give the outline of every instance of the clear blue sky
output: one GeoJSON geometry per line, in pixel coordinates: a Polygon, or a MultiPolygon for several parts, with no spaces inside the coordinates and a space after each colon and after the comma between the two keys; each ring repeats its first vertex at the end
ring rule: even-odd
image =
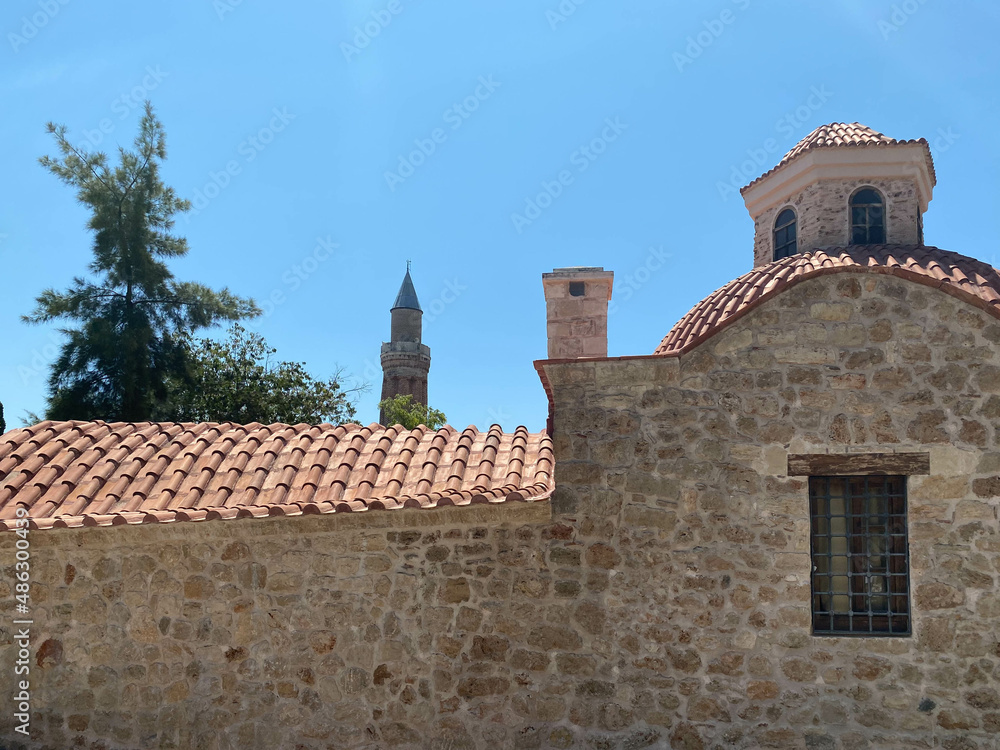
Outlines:
{"type": "Polygon", "coordinates": [[[612,355],[646,354],[696,301],[752,266],[752,223],[729,179],[742,185],[774,164],[796,141],[822,122],[860,121],[893,137],[930,139],[939,182],[924,225],[926,242],[996,263],[1000,225],[998,106],[1000,7],[986,0],[845,0],[834,2],[734,0],[688,3],[645,0],[511,0],[501,3],[433,2],[426,0],[272,3],[238,0],[114,3],[104,0],[8,0],[0,13],[0,166],[0,395],[12,427],[26,410],[43,412],[47,364],[60,338],[54,329],[19,322],[44,287],[61,288],[91,260],[87,216],[70,189],[40,167],[37,158],[55,152],[46,121],[68,125],[72,141],[111,150],[134,139],[143,97],[151,99],[169,137],[164,179],[200,207],[177,223],[192,252],[173,266],[176,275],[266,300],[275,292],[280,301],[258,327],[282,358],[304,362],[318,376],[340,367],[373,385],[359,405],[359,422],[377,420],[379,344],[389,336],[389,311],[409,258],[425,316],[424,340],[431,348],[430,401],[456,425],[544,427],[547,406],[531,361],[546,356],[541,274],[557,266],[599,265],[617,272],[609,348],[612,355]],[[565,169],[574,180],[528,223],[511,218],[565,169]],[[320,240],[339,245],[332,253],[316,249],[320,240]]]}

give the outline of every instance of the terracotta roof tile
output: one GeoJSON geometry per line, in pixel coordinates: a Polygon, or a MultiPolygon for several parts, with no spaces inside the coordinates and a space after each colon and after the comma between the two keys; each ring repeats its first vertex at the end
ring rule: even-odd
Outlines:
{"type": "Polygon", "coordinates": [[[32,529],[45,529],[368,511],[547,499],[552,491],[553,444],[545,433],[529,434],[523,426],[504,434],[497,425],[484,434],[472,426],[461,432],[448,425],[437,431],[373,425],[269,425],[71,422],[46,422],[0,435],[0,529],[13,529],[16,505],[27,506],[32,529]]]}
{"type": "Polygon", "coordinates": [[[771,169],[742,188],[742,193],[783,167],[801,155],[813,149],[835,147],[889,147],[902,145],[921,144],[925,150],[925,156],[931,177],[932,184],[936,184],[936,175],[928,142],[924,138],[908,140],[891,138],[860,123],[832,123],[819,126],[800,141],[771,169]]]}
{"type": "Polygon", "coordinates": [[[676,355],[692,348],[747,313],[759,304],[797,283],[813,277],[835,272],[880,273],[892,275],[937,288],[987,311],[1000,319],[1000,272],[978,260],[929,246],[878,245],[833,248],[795,255],[757,268],[717,290],[696,305],[673,327],[653,353],[657,355],[676,355]]]}

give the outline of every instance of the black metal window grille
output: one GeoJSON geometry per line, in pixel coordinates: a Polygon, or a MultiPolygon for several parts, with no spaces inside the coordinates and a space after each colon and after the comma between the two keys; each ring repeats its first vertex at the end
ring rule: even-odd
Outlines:
{"type": "Polygon", "coordinates": [[[775,222],[774,235],[774,261],[797,254],[796,214],[792,209],[786,209],[780,212],[775,222]]]}
{"type": "Polygon", "coordinates": [[[859,477],[811,477],[809,483],[811,530],[813,632],[817,635],[862,635],[903,636],[911,633],[908,566],[906,480],[905,476],[863,476],[859,477]]]}
{"type": "Polygon", "coordinates": [[[872,244],[880,244],[885,242],[885,214],[884,201],[880,193],[872,188],[864,188],[854,193],[850,200],[851,228],[851,244],[859,245],[872,244]]]}

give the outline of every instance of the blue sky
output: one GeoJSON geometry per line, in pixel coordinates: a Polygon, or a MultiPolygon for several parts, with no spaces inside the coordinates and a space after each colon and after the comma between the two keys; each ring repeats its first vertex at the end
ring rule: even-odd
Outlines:
{"type": "Polygon", "coordinates": [[[0,12],[0,166],[0,396],[12,428],[26,410],[43,412],[47,369],[60,339],[55,327],[20,323],[44,287],[63,288],[91,260],[86,214],[71,190],[39,166],[38,157],[56,152],[45,122],[65,123],[75,144],[111,151],[133,142],[144,98],[151,99],[169,137],[163,179],[197,206],[176,224],[192,252],[172,265],[175,275],[255,297],[269,313],[255,325],[286,360],[302,361],[318,376],[344,372],[373,386],[359,402],[358,422],[377,420],[379,344],[389,336],[389,310],[409,260],[425,314],[424,340],[432,349],[429,400],[456,425],[544,427],[547,404],[531,362],[546,355],[541,273],[566,265],[601,265],[617,273],[608,347],[611,355],[646,354],[693,304],[752,265],[752,223],[735,188],[765,171],[814,126],[833,121],[859,121],[896,138],[929,138],[939,182],[924,223],[927,243],[997,263],[1000,148],[997,137],[1000,7],[984,0],[793,2],[734,0],[688,3],[641,0],[508,0],[502,3],[355,0],[349,3],[180,0],[166,4],[71,0],[9,0],[0,12]],[[573,179],[537,212],[527,206],[566,169],[573,179]]]}

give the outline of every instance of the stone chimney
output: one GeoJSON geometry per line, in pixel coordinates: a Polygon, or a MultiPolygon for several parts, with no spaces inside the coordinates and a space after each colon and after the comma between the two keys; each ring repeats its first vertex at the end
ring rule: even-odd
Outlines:
{"type": "Polygon", "coordinates": [[[607,338],[608,303],[612,296],[613,272],[605,270],[601,267],[572,267],[556,269],[542,275],[547,315],[548,359],[560,359],[594,357],[606,357],[608,349],[607,338]]]}

